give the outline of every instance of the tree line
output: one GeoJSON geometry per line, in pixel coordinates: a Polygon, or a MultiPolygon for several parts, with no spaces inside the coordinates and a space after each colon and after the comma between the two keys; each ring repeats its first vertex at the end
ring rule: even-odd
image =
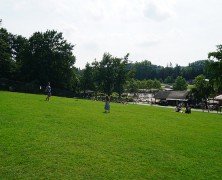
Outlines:
{"type": "Polygon", "coordinates": [[[162,83],[173,84],[173,88],[179,90],[185,89],[184,82],[198,82],[194,81],[197,76],[202,75],[201,77],[205,79],[209,79],[209,86],[213,88],[215,93],[219,93],[222,92],[222,57],[222,45],[217,46],[217,51],[209,53],[209,57],[205,60],[201,60],[191,63],[187,66],[181,66],[177,64],[173,67],[172,63],[170,63],[165,67],[153,64],[148,60],[132,63],[129,59],[129,54],[127,54],[123,57],[115,57],[108,53],[104,53],[103,57],[100,61],[94,60],[91,64],[87,63],[84,69],[76,69],[75,64],[76,58],[73,52],[75,46],[65,40],[62,33],[52,30],[48,30],[45,32],[36,32],[28,38],[19,35],[15,35],[9,32],[5,29],[1,27],[0,32],[0,80],[6,79],[18,82],[22,82],[34,85],[35,87],[40,86],[44,86],[49,80],[54,88],[63,89],[75,93],[75,94],[84,93],[88,90],[93,90],[96,94],[101,92],[107,94],[117,93],[120,97],[123,92],[127,91],[129,92],[138,89],[160,89],[162,83]],[[177,85],[181,83],[183,84],[179,87],[177,85]]]}
{"type": "Polygon", "coordinates": [[[177,64],[173,67],[172,63],[168,63],[166,67],[154,65],[149,61],[145,60],[141,62],[137,62],[133,64],[132,63],[132,68],[134,68],[136,73],[135,74],[135,79],[141,80],[146,79],[157,79],[161,81],[161,82],[170,83],[174,83],[176,78],[179,76],[181,76],[187,80],[187,81],[192,80],[198,75],[201,74],[207,76],[207,68],[206,64],[208,63],[208,60],[201,60],[191,63],[190,62],[188,66],[181,66],[177,64]]]}

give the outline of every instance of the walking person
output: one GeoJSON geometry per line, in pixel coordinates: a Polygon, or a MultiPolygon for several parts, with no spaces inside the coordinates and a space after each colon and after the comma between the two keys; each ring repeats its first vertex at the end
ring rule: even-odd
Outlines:
{"type": "Polygon", "coordinates": [[[46,101],[50,101],[49,100],[51,96],[51,88],[50,83],[49,81],[47,87],[46,85],[46,90],[45,91],[47,95],[46,100],[46,101]]]}
{"type": "Polygon", "coordinates": [[[108,112],[110,112],[110,96],[106,96],[105,101],[105,108],[104,106],[105,113],[108,112]]]}

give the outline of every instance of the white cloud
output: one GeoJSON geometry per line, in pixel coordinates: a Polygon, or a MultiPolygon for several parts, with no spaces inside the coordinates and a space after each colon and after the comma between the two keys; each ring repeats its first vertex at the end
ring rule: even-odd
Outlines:
{"type": "Polygon", "coordinates": [[[222,5],[222,0],[216,0],[207,1],[199,0],[188,0],[184,1],[172,0],[93,0],[43,0],[22,0],[18,1],[14,0],[1,0],[0,10],[3,21],[2,25],[14,34],[20,34],[27,37],[37,31],[44,31],[54,29],[63,33],[67,41],[77,45],[73,51],[77,58],[76,67],[84,67],[87,61],[91,62],[95,59],[100,60],[104,52],[109,52],[114,56],[122,57],[129,52],[131,60],[136,61],[147,59],[156,64],[166,65],[169,62],[181,64],[188,64],[188,62],[206,58],[207,53],[216,49],[216,45],[222,43],[222,37],[220,36],[222,29],[222,25],[221,21],[222,13],[221,9],[222,5]]]}
{"type": "Polygon", "coordinates": [[[148,47],[152,47],[156,45],[158,45],[159,42],[157,41],[144,41],[137,44],[137,45],[141,47],[147,48],[148,47]]]}
{"type": "Polygon", "coordinates": [[[144,10],[144,13],[145,17],[152,19],[152,20],[161,21],[165,20],[170,17],[170,14],[167,12],[160,11],[156,5],[152,3],[151,3],[147,5],[146,6],[144,10]]]}

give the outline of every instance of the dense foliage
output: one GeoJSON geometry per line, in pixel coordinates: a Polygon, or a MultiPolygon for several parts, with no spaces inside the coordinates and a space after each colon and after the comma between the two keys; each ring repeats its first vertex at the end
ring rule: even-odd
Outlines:
{"type": "Polygon", "coordinates": [[[191,91],[193,96],[197,102],[201,102],[202,100],[207,101],[207,98],[213,94],[214,96],[214,92],[213,88],[208,79],[206,79],[204,75],[198,75],[194,80],[194,86],[192,90],[191,91]]]}
{"type": "MultiPolygon", "coordinates": [[[[191,83],[197,76],[201,75],[205,78],[210,79],[209,83],[211,86],[211,92],[218,93],[222,92],[222,45],[217,46],[217,52],[209,52],[209,57],[214,59],[196,61],[184,67],[177,64],[174,66],[170,62],[166,67],[155,65],[147,60],[133,63],[129,61],[129,54],[122,58],[115,57],[108,53],[104,53],[103,58],[99,61],[95,60],[92,64],[87,63],[84,69],[81,70],[74,67],[76,59],[73,53],[74,46],[66,41],[63,37],[62,33],[53,30],[44,32],[36,32],[28,39],[19,35],[14,35],[10,33],[5,29],[1,27],[0,32],[0,88],[7,83],[3,80],[7,79],[14,82],[23,82],[27,86],[33,86],[29,92],[35,92],[36,87],[45,86],[49,80],[53,87],[70,91],[78,94],[82,92],[85,94],[87,90],[91,90],[96,94],[101,92],[107,94],[117,93],[119,98],[124,91],[136,92],[139,89],[161,89],[160,83],[172,84],[175,90],[186,90],[187,83],[191,83]]],[[[205,91],[201,90],[202,86],[195,88],[199,93],[202,98],[201,92],[205,91]]]]}
{"type": "Polygon", "coordinates": [[[209,58],[213,58],[213,60],[209,62],[208,66],[209,68],[209,73],[211,82],[214,86],[214,88],[215,88],[217,92],[222,93],[222,45],[218,45],[217,47],[217,51],[213,52],[210,52],[208,55],[209,58]],[[215,60],[217,61],[212,61],[215,60]]]}
{"type": "Polygon", "coordinates": [[[182,76],[178,76],[176,79],[174,86],[173,84],[173,89],[176,90],[182,90],[180,91],[185,90],[187,89],[187,85],[186,81],[182,76]]]}
{"type": "Polygon", "coordinates": [[[45,85],[49,81],[57,88],[72,90],[72,84],[75,80],[75,76],[73,68],[75,61],[75,57],[72,52],[74,46],[69,43],[63,38],[62,34],[55,31],[37,32],[32,35],[29,39],[16,35],[9,33],[5,29],[1,28],[0,31],[0,47],[1,51],[0,56],[0,78],[6,78],[18,81],[27,82],[39,85],[45,85]]]}
{"type": "Polygon", "coordinates": [[[189,63],[189,65],[185,67],[179,66],[177,63],[174,68],[171,63],[165,67],[151,64],[151,62],[147,60],[143,60],[145,61],[133,63],[131,67],[135,70],[135,79],[141,80],[148,79],[157,79],[162,81],[166,83],[174,83],[177,77],[181,76],[187,80],[192,80],[197,76],[203,73],[206,77],[207,75],[207,68],[206,64],[208,63],[208,60],[201,60],[191,63],[189,63]]]}
{"type": "Polygon", "coordinates": [[[81,85],[83,88],[84,92],[88,89],[94,90],[95,92],[100,91],[105,93],[109,95],[111,95],[114,91],[118,93],[119,97],[121,96],[121,95],[124,91],[124,86],[128,77],[128,73],[129,71],[127,67],[128,63],[128,58],[129,54],[127,54],[124,58],[120,58],[114,57],[108,53],[105,53],[101,62],[97,62],[95,59],[91,66],[88,62],[84,70],[83,69],[83,74],[81,80],[81,85]]]}

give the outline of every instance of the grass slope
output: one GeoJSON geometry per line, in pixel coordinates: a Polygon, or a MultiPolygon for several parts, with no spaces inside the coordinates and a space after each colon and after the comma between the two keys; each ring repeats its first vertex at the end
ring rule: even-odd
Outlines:
{"type": "Polygon", "coordinates": [[[0,91],[0,179],[89,179],[221,179],[222,175],[222,116],[217,114],[213,114],[198,112],[192,112],[192,114],[173,113],[173,109],[144,106],[115,104],[111,102],[111,113],[103,113],[104,103],[91,101],[56,97],[52,97],[50,102],[43,101],[46,96],[17,93],[13,93],[0,91]]]}

